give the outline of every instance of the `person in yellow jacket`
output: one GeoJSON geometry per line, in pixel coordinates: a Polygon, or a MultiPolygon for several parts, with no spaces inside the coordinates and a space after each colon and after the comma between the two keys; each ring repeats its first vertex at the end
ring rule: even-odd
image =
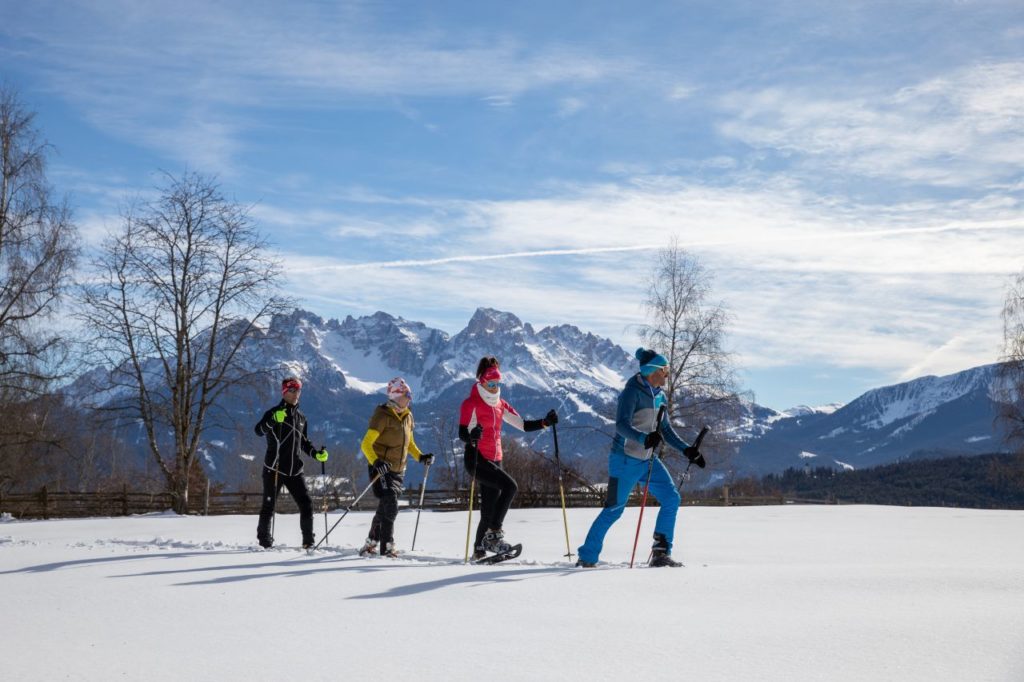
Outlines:
{"type": "Polygon", "coordinates": [[[421,452],[413,439],[414,419],[409,406],[412,399],[412,391],[402,377],[397,377],[388,382],[387,390],[388,402],[376,407],[370,419],[369,426],[361,444],[361,450],[368,462],[370,479],[376,478],[371,490],[378,499],[378,507],[372,520],[368,538],[359,553],[363,556],[378,554],[378,545],[381,556],[397,557],[393,535],[394,525],[398,512],[398,500],[403,488],[403,482],[408,453],[426,467],[433,461],[433,454],[421,452]]]}

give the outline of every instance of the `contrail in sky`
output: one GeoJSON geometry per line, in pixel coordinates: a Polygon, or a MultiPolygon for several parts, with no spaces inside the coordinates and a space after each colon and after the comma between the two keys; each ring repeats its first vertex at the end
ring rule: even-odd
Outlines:
{"type": "Polygon", "coordinates": [[[307,269],[312,270],[344,270],[386,268],[395,268],[411,266],[426,266],[462,262],[474,262],[518,258],[574,255],[651,250],[663,248],[665,244],[650,244],[646,245],[619,246],[615,247],[602,247],[513,252],[497,254],[466,255],[428,259],[417,259],[317,266],[307,269]]]}
{"type": "MultiPolygon", "coordinates": [[[[680,247],[690,249],[727,246],[748,245],[756,243],[802,242],[818,242],[839,239],[854,239],[906,235],[915,235],[954,231],[966,231],[1020,229],[1024,228],[1024,223],[1019,220],[1004,220],[979,223],[953,223],[941,226],[910,228],[895,228],[874,230],[837,232],[814,235],[769,236],[757,238],[744,237],[734,239],[681,243],[680,247]]],[[[664,243],[620,246],[523,251],[493,254],[462,255],[429,259],[414,259],[314,266],[308,270],[326,270],[337,271],[384,268],[420,267],[465,262],[476,262],[508,259],[579,255],[656,250],[666,247],[664,243]]]]}

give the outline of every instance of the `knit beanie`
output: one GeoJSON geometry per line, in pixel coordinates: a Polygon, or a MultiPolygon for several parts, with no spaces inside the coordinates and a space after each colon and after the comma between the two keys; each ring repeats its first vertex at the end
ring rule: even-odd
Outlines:
{"type": "Polygon", "coordinates": [[[389,382],[386,390],[388,399],[394,401],[403,396],[408,396],[411,400],[412,393],[410,388],[402,377],[396,377],[389,382]]]}
{"type": "Polygon", "coordinates": [[[288,377],[282,380],[281,390],[283,395],[292,389],[301,390],[302,384],[298,378],[294,377],[288,377]]]}
{"type": "Polygon", "coordinates": [[[636,349],[635,356],[640,364],[640,372],[645,378],[658,369],[667,367],[668,363],[667,359],[653,350],[641,348],[636,349]]]}

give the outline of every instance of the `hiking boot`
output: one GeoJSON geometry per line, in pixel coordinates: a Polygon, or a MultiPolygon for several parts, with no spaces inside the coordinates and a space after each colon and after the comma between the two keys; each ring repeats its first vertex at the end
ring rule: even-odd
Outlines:
{"type": "Polygon", "coordinates": [[[510,544],[504,541],[504,532],[500,529],[495,530],[488,530],[483,537],[483,548],[488,552],[499,554],[505,553],[511,551],[512,547],[510,544]]]}
{"type": "Polygon", "coordinates": [[[597,562],[591,562],[580,559],[576,562],[575,567],[584,568],[593,568],[597,566],[597,562]]]}
{"type": "Polygon", "coordinates": [[[653,536],[654,540],[652,547],[652,555],[649,564],[652,567],[681,567],[683,564],[672,559],[670,555],[671,548],[665,534],[655,532],[653,536]]]}
{"type": "Polygon", "coordinates": [[[359,551],[359,556],[375,556],[378,552],[378,543],[376,540],[372,540],[368,538],[363,546],[359,551]]]}
{"type": "Polygon", "coordinates": [[[649,565],[651,567],[681,567],[683,564],[674,560],[669,553],[663,550],[654,550],[649,565]]]}
{"type": "Polygon", "coordinates": [[[399,555],[394,543],[389,542],[382,545],[381,556],[392,558],[397,558],[399,555]]]}
{"type": "Polygon", "coordinates": [[[262,537],[258,537],[258,542],[261,547],[268,549],[273,546],[273,538],[264,536],[262,537]]]}
{"type": "Polygon", "coordinates": [[[471,561],[478,561],[486,557],[486,551],[481,548],[476,548],[473,553],[471,557],[471,561]]]}

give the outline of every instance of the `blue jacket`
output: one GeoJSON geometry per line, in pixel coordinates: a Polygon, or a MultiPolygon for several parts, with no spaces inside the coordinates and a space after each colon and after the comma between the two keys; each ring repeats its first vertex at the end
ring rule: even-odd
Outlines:
{"type": "MultiPolygon", "coordinates": [[[[658,409],[667,400],[661,389],[653,387],[638,372],[627,383],[619,397],[616,420],[616,433],[611,452],[615,454],[622,454],[638,459],[645,460],[651,457],[653,451],[644,449],[643,443],[648,433],[655,430],[658,409]]],[[[662,419],[659,430],[667,444],[680,451],[690,446],[672,429],[667,413],[662,419]]]]}

